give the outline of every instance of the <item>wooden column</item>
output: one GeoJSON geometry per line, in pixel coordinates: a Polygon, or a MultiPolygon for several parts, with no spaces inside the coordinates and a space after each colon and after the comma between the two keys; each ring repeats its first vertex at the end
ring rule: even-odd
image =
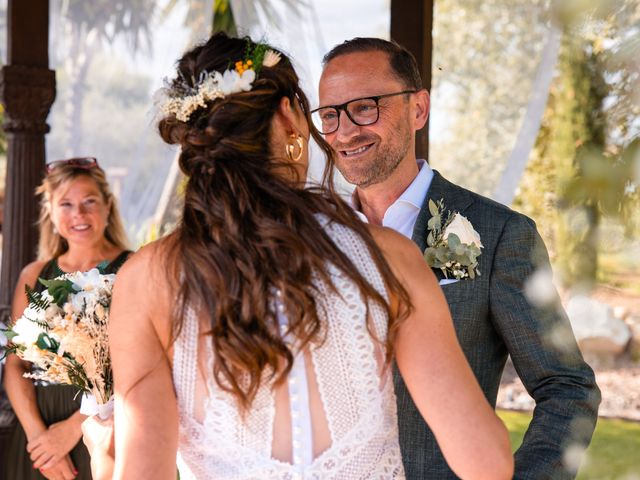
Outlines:
{"type": "Polygon", "coordinates": [[[4,214],[2,264],[0,279],[0,320],[6,320],[14,289],[22,268],[35,258],[38,235],[36,224],[40,207],[33,192],[43,177],[45,161],[45,135],[49,130],[46,119],[55,97],[55,72],[48,69],[48,26],[49,0],[9,0],[7,11],[8,53],[7,64],[0,73],[0,94],[6,110],[5,130],[8,143],[6,184],[4,214]]]}
{"type": "MultiPolygon", "coordinates": [[[[433,24],[434,0],[391,0],[391,20],[390,35],[392,39],[411,51],[416,58],[422,79],[424,88],[431,90],[432,53],[433,45],[432,36],[433,24]]],[[[418,133],[416,140],[416,151],[418,158],[428,159],[429,142],[428,135],[429,123],[418,133]]]]}

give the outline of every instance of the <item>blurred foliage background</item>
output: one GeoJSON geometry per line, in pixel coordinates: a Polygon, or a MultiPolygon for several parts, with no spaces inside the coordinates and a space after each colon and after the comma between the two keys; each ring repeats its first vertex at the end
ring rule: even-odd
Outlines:
{"type": "Polygon", "coordinates": [[[555,13],[564,31],[557,68],[539,135],[515,205],[535,218],[552,252],[562,286],[589,289],[599,282],[610,283],[640,293],[640,276],[632,275],[639,270],[637,237],[640,227],[640,148],[640,63],[640,2],[629,0],[558,3],[555,13]]]}
{"type": "Polygon", "coordinates": [[[434,33],[434,78],[432,115],[438,128],[431,128],[431,163],[447,177],[473,190],[491,196],[507,166],[533,87],[534,75],[552,24],[561,31],[561,39],[548,98],[536,140],[518,184],[513,207],[535,219],[549,249],[558,284],[564,289],[587,290],[602,282],[640,295],[640,247],[638,240],[640,225],[640,3],[636,0],[519,0],[507,3],[500,0],[477,2],[461,0],[436,1],[434,33]]]}

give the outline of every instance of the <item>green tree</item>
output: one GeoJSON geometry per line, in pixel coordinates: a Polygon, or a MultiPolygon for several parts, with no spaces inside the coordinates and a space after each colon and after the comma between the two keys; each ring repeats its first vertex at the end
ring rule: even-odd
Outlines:
{"type": "Polygon", "coordinates": [[[79,0],[69,0],[61,3],[60,14],[64,20],[64,30],[67,50],[64,54],[63,67],[70,83],[66,96],[61,99],[65,104],[66,119],[64,127],[67,134],[66,153],[69,157],[76,152],[83,135],[82,126],[82,108],[87,88],[87,75],[92,62],[103,43],[112,43],[118,38],[123,38],[133,52],[142,47],[151,50],[151,36],[149,27],[156,4],[156,0],[94,0],[90,2],[79,0]]]}
{"type": "Polygon", "coordinates": [[[566,32],[560,60],[558,84],[552,95],[554,114],[548,127],[550,131],[547,153],[555,162],[557,177],[558,204],[561,208],[558,214],[557,232],[558,264],[564,285],[577,282],[592,286],[596,279],[597,267],[597,229],[600,222],[600,210],[596,198],[588,193],[578,195],[579,180],[590,174],[594,156],[592,152],[602,152],[604,148],[605,127],[602,112],[602,102],[605,96],[597,69],[597,61],[593,53],[588,52],[579,37],[566,32]]]}
{"type": "Polygon", "coordinates": [[[629,232],[637,228],[638,196],[633,173],[638,150],[638,111],[633,99],[638,81],[638,72],[626,67],[629,57],[628,46],[621,40],[638,31],[638,1],[613,0],[592,5],[588,1],[561,3],[556,11],[565,28],[557,76],[553,85],[539,137],[515,206],[537,219],[558,266],[563,284],[568,287],[593,285],[597,278],[600,248],[598,238],[603,219],[619,218],[623,220],[629,232]]]}
{"type": "Polygon", "coordinates": [[[238,35],[235,20],[234,18],[230,0],[214,0],[214,13],[212,31],[215,32],[222,31],[234,36],[238,35]]]}
{"type": "Polygon", "coordinates": [[[449,178],[478,192],[489,195],[494,191],[513,146],[530,96],[535,73],[548,32],[548,0],[486,0],[482,1],[458,0],[439,0],[435,2],[434,25],[433,90],[432,125],[445,125],[441,130],[431,129],[430,158],[434,166],[449,178]]]}

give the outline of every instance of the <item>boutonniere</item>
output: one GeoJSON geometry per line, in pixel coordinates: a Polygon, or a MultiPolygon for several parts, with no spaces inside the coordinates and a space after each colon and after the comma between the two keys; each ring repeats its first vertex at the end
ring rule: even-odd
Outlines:
{"type": "Polygon", "coordinates": [[[480,255],[483,247],[479,236],[468,219],[459,213],[445,210],[443,198],[436,202],[429,200],[429,209],[432,216],[428,223],[427,247],[423,253],[425,259],[430,266],[441,270],[446,278],[462,279],[467,278],[473,279],[480,274],[477,259],[480,255]]]}

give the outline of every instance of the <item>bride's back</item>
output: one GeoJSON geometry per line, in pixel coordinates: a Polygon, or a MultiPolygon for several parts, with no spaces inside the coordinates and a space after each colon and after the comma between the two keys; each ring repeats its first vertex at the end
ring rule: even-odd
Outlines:
{"type": "MultiPolygon", "coordinates": [[[[244,478],[400,478],[402,473],[397,435],[395,398],[389,368],[384,368],[383,342],[387,333],[388,314],[379,306],[371,303],[369,311],[356,285],[336,268],[328,264],[328,269],[337,291],[316,275],[314,281],[318,314],[323,326],[322,341],[309,344],[300,352],[295,338],[286,337],[296,357],[293,367],[283,382],[277,385],[268,380],[267,371],[249,410],[243,412],[236,398],[217,384],[212,377],[213,359],[208,322],[199,320],[195,310],[189,309],[183,329],[174,346],[173,376],[177,395],[180,420],[180,438],[181,478],[244,478]]],[[[353,231],[342,225],[330,223],[324,229],[380,294],[386,296],[384,283],[363,241],[353,231]]],[[[273,291],[272,304],[284,333],[287,327],[287,316],[278,291],[273,291]]]]}

